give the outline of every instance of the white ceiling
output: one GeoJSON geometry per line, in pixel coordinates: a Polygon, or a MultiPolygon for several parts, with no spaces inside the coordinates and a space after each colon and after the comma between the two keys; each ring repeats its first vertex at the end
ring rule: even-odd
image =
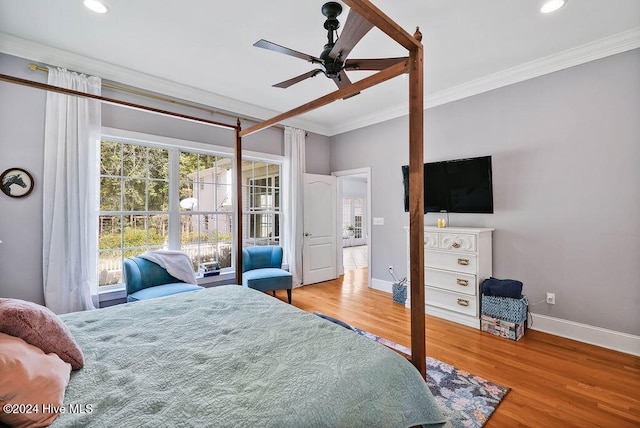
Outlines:
{"type": "MultiPolygon", "coordinates": [[[[81,0],[0,0],[0,51],[61,66],[199,102],[247,116],[265,119],[298,106],[337,89],[332,81],[321,75],[285,89],[274,88],[270,85],[312,70],[312,65],[302,60],[251,46],[262,38],[318,57],[327,38],[321,8],[323,1],[262,0],[243,1],[189,0],[105,0],[111,12],[100,16],[84,8],[81,0]]],[[[420,25],[425,49],[425,104],[430,106],[611,54],[640,46],[640,0],[570,0],[564,8],[550,15],[540,14],[541,0],[373,0],[374,4],[411,34],[420,25]]],[[[355,97],[340,101],[303,115],[289,122],[314,132],[330,135],[405,114],[407,110],[407,80],[401,76],[370,89],[355,97]]],[[[406,56],[406,51],[374,27],[351,52],[350,58],[406,56]]],[[[352,82],[365,77],[370,72],[350,71],[352,82]]],[[[339,18],[344,24],[348,9],[339,18]]]]}

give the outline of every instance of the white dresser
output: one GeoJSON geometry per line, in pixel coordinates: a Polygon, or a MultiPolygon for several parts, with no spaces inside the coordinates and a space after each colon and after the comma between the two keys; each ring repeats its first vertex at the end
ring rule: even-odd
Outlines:
{"type": "MultiPolygon", "coordinates": [[[[480,303],[481,297],[480,286],[483,280],[492,275],[492,228],[476,228],[450,227],[444,228],[424,227],[425,293],[425,313],[476,328],[480,328],[480,303]]],[[[407,227],[407,257],[408,263],[407,272],[409,272],[409,230],[407,227]]],[[[406,305],[410,307],[410,279],[409,277],[408,294],[406,305]]]]}

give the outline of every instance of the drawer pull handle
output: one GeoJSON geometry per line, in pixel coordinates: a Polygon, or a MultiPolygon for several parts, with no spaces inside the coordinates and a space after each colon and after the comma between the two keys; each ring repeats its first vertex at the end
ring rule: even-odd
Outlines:
{"type": "Polygon", "coordinates": [[[469,281],[468,280],[460,279],[458,277],[457,282],[457,284],[461,286],[468,286],[469,281]]]}
{"type": "Polygon", "coordinates": [[[458,249],[456,248],[460,248],[460,244],[456,242],[455,241],[452,245],[452,247],[458,249]]]}
{"type": "Polygon", "coordinates": [[[461,306],[469,306],[469,301],[464,299],[457,299],[457,304],[461,306]]]}
{"type": "Polygon", "coordinates": [[[469,259],[465,259],[459,258],[458,257],[457,262],[460,265],[465,265],[463,266],[469,265],[469,259]]]}

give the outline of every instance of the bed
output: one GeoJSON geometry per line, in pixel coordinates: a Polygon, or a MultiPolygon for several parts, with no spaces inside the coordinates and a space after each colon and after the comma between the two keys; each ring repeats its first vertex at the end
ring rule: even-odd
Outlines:
{"type": "Polygon", "coordinates": [[[84,354],[84,367],[71,373],[64,400],[65,405],[90,405],[90,412],[59,414],[52,427],[81,426],[103,427],[124,426],[217,426],[337,427],[341,426],[394,427],[439,424],[445,422],[419,371],[402,356],[347,329],[261,293],[244,287],[229,285],[145,301],[130,303],[93,311],[61,315],[84,354]]]}

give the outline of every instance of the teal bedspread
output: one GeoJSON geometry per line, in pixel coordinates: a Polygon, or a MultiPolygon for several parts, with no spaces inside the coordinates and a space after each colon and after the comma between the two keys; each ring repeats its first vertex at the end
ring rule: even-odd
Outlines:
{"type": "Polygon", "coordinates": [[[86,409],[85,413],[66,413],[59,416],[51,426],[130,427],[404,427],[425,424],[441,424],[444,419],[419,373],[406,359],[381,345],[334,324],[257,291],[230,285],[126,304],[88,312],[62,315],[84,353],[85,365],[83,369],[73,372],[65,396],[65,408],[86,409]]]}

